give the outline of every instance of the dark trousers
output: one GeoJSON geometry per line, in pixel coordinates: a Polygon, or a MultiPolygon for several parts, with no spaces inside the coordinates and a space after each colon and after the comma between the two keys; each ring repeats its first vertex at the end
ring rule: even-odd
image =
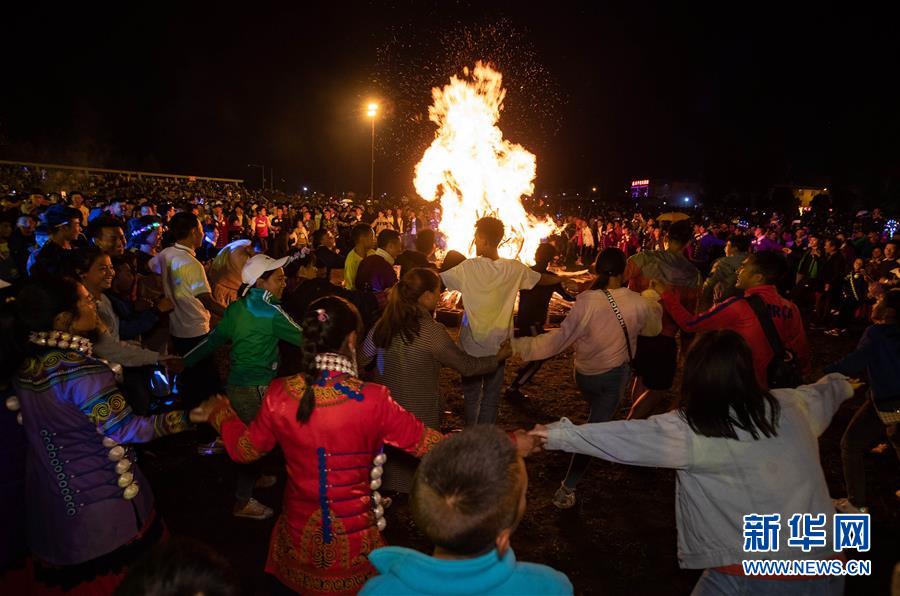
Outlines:
{"type": "MultiPolygon", "coordinates": [[[[248,425],[254,420],[260,408],[266,392],[267,386],[254,386],[242,387],[229,385],[227,395],[235,411],[243,422],[248,425]]],[[[238,502],[245,503],[252,497],[255,485],[262,472],[261,460],[245,464],[234,463],[236,470],[236,487],[235,496],[238,502]]]]}
{"type": "Polygon", "coordinates": [[[852,325],[856,318],[857,312],[861,305],[860,302],[850,298],[844,298],[841,303],[839,308],[839,312],[836,323],[838,328],[846,329],[852,325]]]}
{"type": "MultiPolygon", "coordinates": [[[[516,377],[509,389],[511,391],[520,391],[535,375],[547,360],[541,360],[529,361],[518,370],[516,377]]],[[[520,329],[516,335],[518,337],[531,337],[539,335],[545,332],[543,325],[527,325],[526,328],[520,329]]]]}
{"type": "Polygon", "coordinates": [[[865,454],[869,448],[886,436],[900,458],[900,435],[897,424],[885,425],[878,416],[870,397],[856,412],[841,439],[841,454],[845,483],[847,488],[849,502],[858,507],[867,506],[865,470],[865,454]]]}
{"type": "MultiPolygon", "coordinates": [[[[583,375],[576,372],[575,376],[577,386],[581,390],[583,399],[590,404],[590,411],[588,423],[604,422],[610,420],[615,414],[631,376],[630,365],[626,363],[599,375],[583,375]]],[[[576,454],[572,456],[568,471],[563,483],[568,489],[574,489],[588,467],[592,456],[582,454],[576,454]]]]}
{"type": "MultiPolygon", "coordinates": [[[[202,360],[192,367],[186,369],[177,376],[176,385],[178,395],[185,409],[192,409],[209,397],[221,391],[218,373],[212,355],[202,360]]],[[[207,335],[192,338],[180,338],[172,336],[173,353],[182,357],[203,341],[207,335]]]]}

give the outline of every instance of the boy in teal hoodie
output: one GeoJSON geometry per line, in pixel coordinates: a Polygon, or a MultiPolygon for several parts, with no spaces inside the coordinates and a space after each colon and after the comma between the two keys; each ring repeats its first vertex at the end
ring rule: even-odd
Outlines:
{"type": "Polygon", "coordinates": [[[401,546],[376,549],[368,557],[380,574],[367,582],[359,594],[367,596],[416,594],[445,595],[524,595],[531,594],[564,595],[573,594],[573,586],[565,575],[547,566],[517,561],[510,545],[510,539],[526,509],[527,472],[524,461],[517,453],[515,445],[505,433],[493,426],[479,424],[440,442],[422,461],[415,476],[410,498],[412,514],[417,525],[435,546],[433,557],[401,546]]]}

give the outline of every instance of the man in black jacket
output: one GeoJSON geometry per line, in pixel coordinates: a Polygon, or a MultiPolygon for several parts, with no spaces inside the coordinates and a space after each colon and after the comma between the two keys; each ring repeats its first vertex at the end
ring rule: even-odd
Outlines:
{"type": "MultiPolygon", "coordinates": [[[[520,290],[518,312],[515,320],[517,337],[524,336],[528,337],[543,334],[549,308],[549,303],[554,293],[558,294],[567,301],[575,301],[575,297],[569,294],[560,283],[555,285],[537,286],[530,290],[520,290]]],[[[510,386],[506,393],[506,398],[512,400],[520,400],[525,398],[521,390],[539,370],[545,360],[537,360],[528,363],[519,370],[516,378],[510,386]]],[[[556,248],[551,243],[541,243],[537,249],[535,255],[535,265],[531,268],[538,273],[548,273],[548,267],[557,254],[556,248]]]]}
{"type": "Polygon", "coordinates": [[[396,260],[396,264],[401,266],[400,276],[401,278],[411,269],[420,267],[437,269],[437,266],[430,260],[434,251],[435,234],[433,230],[422,230],[416,235],[415,242],[416,250],[405,250],[396,260]]]}

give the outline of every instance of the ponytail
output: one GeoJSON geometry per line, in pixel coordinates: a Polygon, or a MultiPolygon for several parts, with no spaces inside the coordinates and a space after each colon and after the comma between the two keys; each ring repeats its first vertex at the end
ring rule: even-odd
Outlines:
{"type": "Polygon", "coordinates": [[[623,274],[626,266],[626,256],[624,252],[617,248],[606,248],[598,256],[595,262],[595,272],[597,278],[592,286],[591,290],[604,289],[608,288],[610,277],[619,276],[623,274]]]}
{"type": "Polygon", "coordinates": [[[297,420],[301,422],[308,422],[315,406],[314,384],[318,373],[316,358],[318,354],[318,347],[321,340],[322,329],[315,315],[310,322],[309,317],[303,322],[303,345],[301,349],[302,354],[301,375],[305,382],[305,389],[297,409],[297,420]]]}
{"type": "Polygon", "coordinates": [[[434,270],[425,268],[415,268],[406,273],[400,281],[389,292],[388,301],[383,314],[374,327],[372,339],[377,348],[387,349],[395,337],[399,334],[407,343],[411,343],[418,335],[420,331],[418,299],[427,291],[436,292],[440,286],[440,278],[434,270]]]}

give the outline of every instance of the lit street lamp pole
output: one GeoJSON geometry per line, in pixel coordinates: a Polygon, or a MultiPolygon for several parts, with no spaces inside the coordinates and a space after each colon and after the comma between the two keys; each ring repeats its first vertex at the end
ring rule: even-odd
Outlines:
{"type": "Polygon", "coordinates": [[[367,107],[367,114],[371,121],[371,165],[370,188],[370,199],[374,201],[374,178],[375,152],[375,120],[378,109],[378,103],[369,103],[367,107]]]}

